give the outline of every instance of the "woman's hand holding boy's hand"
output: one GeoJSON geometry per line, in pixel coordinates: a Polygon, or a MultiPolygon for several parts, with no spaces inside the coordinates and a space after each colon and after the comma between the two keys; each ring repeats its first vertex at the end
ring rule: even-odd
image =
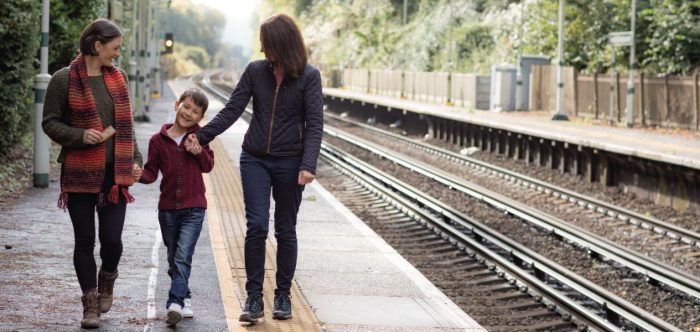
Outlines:
{"type": "Polygon", "coordinates": [[[132,175],[134,182],[138,182],[141,177],[142,173],[142,168],[136,163],[134,163],[133,166],[132,171],[132,175]]]}
{"type": "Polygon", "coordinates": [[[190,134],[187,138],[185,142],[185,146],[186,150],[194,155],[199,155],[197,154],[201,153],[202,148],[198,141],[198,140],[195,134],[190,134]]]}
{"type": "Polygon", "coordinates": [[[100,131],[93,129],[86,129],[83,134],[83,138],[82,138],[84,143],[87,144],[93,145],[101,142],[102,138],[102,134],[100,131]]]}

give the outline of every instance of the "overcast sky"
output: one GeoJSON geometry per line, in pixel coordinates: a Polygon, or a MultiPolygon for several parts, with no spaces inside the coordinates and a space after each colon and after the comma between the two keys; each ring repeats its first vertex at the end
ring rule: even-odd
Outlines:
{"type": "Polygon", "coordinates": [[[220,11],[226,17],[227,25],[224,30],[223,35],[223,42],[231,43],[242,46],[249,54],[252,47],[252,41],[257,31],[253,29],[252,23],[253,17],[257,17],[256,11],[261,0],[192,0],[193,3],[200,4],[214,8],[220,11]]]}

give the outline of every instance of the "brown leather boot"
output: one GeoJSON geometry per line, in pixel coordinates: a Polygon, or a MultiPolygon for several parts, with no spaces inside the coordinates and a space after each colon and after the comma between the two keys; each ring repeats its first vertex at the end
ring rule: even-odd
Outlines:
{"type": "Polygon", "coordinates": [[[96,290],[92,289],[83,295],[81,298],[83,306],[83,318],[81,321],[81,328],[100,328],[100,314],[98,300],[98,296],[96,290]]]}
{"type": "Polygon", "coordinates": [[[113,292],[115,280],[118,276],[118,271],[115,270],[113,273],[108,273],[100,269],[98,276],[98,282],[99,304],[100,309],[101,313],[107,313],[111,308],[113,300],[113,292]]]}

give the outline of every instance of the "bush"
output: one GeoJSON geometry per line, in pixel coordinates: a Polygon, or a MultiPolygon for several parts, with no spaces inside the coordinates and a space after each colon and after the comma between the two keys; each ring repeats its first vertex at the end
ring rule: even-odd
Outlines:
{"type": "Polygon", "coordinates": [[[4,14],[0,15],[0,54],[5,55],[0,58],[0,88],[3,92],[0,96],[0,123],[2,127],[0,131],[0,155],[5,155],[20,139],[27,132],[33,109],[31,105],[33,101],[32,91],[35,72],[33,64],[37,61],[35,57],[39,48],[40,12],[40,2],[36,1],[16,0],[3,0],[0,4],[0,12],[4,14]]]}

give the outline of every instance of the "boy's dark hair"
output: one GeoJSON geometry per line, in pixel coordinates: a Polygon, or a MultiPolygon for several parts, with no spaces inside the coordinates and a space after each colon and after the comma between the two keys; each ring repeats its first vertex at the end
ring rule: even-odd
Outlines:
{"type": "Polygon", "coordinates": [[[208,107],[208,99],[204,93],[200,89],[196,87],[190,87],[181,94],[177,102],[180,103],[188,97],[191,99],[194,104],[202,109],[202,115],[205,113],[208,107]]]}
{"type": "Polygon", "coordinates": [[[260,34],[263,50],[267,59],[271,61],[274,65],[284,70],[285,74],[289,75],[293,77],[298,77],[304,69],[307,63],[308,53],[302,36],[298,27],[292,18],[285,14],[277,14],[272,16],[263,22],[260,27],[260,34]]]}
{"type": "Polygon", "coordinates": [[[101,18],[95,20],[85,27],[81,34],[79,45],[80,52],[85,55],[96,56],[97,52],[95,48],[95,43],[99,41],[104,44],[109,42],[118,37],[122,36],[121,29],[113,22],[107,19],[101,18]]]}

